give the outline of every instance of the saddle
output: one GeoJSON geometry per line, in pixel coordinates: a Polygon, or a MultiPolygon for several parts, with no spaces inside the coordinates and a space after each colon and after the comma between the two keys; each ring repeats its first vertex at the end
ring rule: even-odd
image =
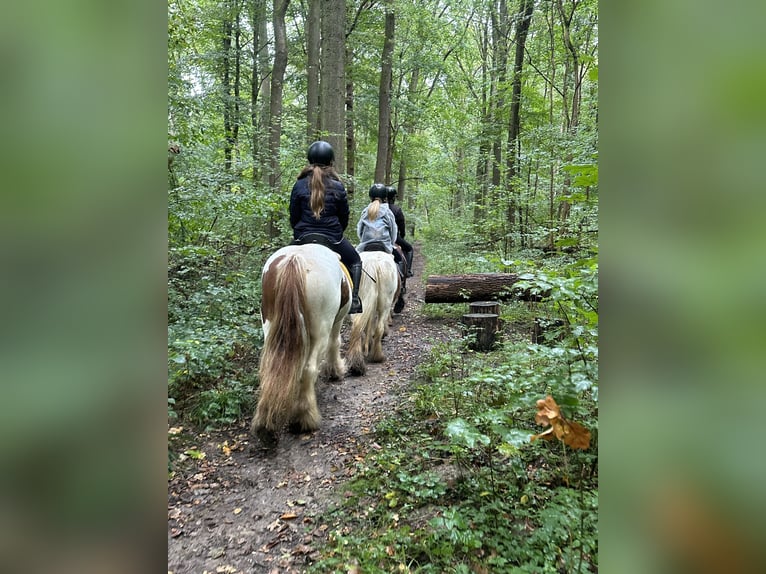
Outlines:
{"type": "Polygon", "coordinates": [[[291,245],[318,244],[322,245],[332,250],[341,242],[334,242],[324,235],[319,233],[307,233],[296,239],[291,242],[291,245]]]}
{"type": "MultiPolygon", "coordinates": [[[[333,243],[330,239],[323,235],[318,233],[308,233],[292,241],[290,245],[318,244],[328,248],[334,251],[333,246],[339,245],[340,241],[333,243]]],[[[338,262],[342,270],[348,281],[349,285],[355,285],[351,277],[349,270],[343,262],[340,259],[338,262]]]]}
{"type": "Polygon", "coordinates": [[[371,242],[364,246],[363,252],[372,252],[377,251],[388,252],[384,243],[379,241],[374,241],[376,242],[371,242]]]}

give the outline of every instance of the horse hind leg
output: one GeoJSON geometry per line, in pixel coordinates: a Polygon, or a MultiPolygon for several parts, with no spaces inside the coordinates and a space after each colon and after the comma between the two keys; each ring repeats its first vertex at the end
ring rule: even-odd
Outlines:
{"type": "Polygon", "coordinates": [[[380,363],[385,361],[385,357],[382,346],[382,339],[387,327],[387,308],[382,312],[379,311],[376,317],[370,326],[372,332],[369,357],[370,357],[371,362],[380,363]]]}
{"type": "Polygon", "coordinates": [[[312,349],[307,364],[304,368],[300,383],[299,395],[292,411],[291,420],[288,427],[289,431],[295,434],[314,431],[318,429],[320,425],[321,419],[316,398],[315,384],[319,373],[318,366],[318,354],[316,349],[312,349]]]}
{"type": "Polygon", "coordinates": [[[323,372],[329,379],[334,381],[342,379],[346,371],[346,364],[340,353],[341,341],[340,330],[343,322],[334,325],[330,335],[323,372]]]}

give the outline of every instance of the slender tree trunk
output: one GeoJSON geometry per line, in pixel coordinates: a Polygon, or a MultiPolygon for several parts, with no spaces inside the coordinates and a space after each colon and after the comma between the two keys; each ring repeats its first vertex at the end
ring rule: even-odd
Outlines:
{"type": "Polygon", "coordinates": [[[489,44],[486,23],[484,23],[481,44],[482,59],[481,72],[481,125],[479,129],[479,145],[477,162],[473,222],[480,230],[485,218],[488,190],[488,170],[489,138],[487,133],[489,120],[487,89],[488,75],[489,75],[487,61],[489,44]]]}
{"type": "MultiPolygon", "coordinates": [[[[399,203],[404,201],[406,193],[407,167],[409,156],[407,147],[409,143],[409,135],[414,133],[416,129],[415,115],[408,112],[403,123],[403,131],[401,148],[399,154],[399,163],[397,193],[399,203]]],[[[419,89],[420,69],[416,64],[412,71],[408,88],[408,109],[415,109],[418,87],[419,89]]]]}
{"type": "MultiPolygon", "coordinates": [[[[569,13],[564,9],[563,0],[555,0],[561,20],[563,41],[568,55],[567,60],[565,85],[568,85],[571,79],[572,87],[571,109],[565,116],[565,130],[573,136],[577,133],[579,125],[579,116],[582,80],[581,65],[578,52],[571,39],[571,26],[575,12],[581,0],[570,0],[571,9],[569,13]]],[[[565,197],[559,204],[558,211],[558,217],[561,222],[567,221],[572,206],[566,198],[571,192],[571,178],[567,173],[563,182],[562,193],[565,197]]],[[[571,163],[573,156],[570,151],[565,158],[566,163],[571,163]]],[[[565,97],[565,103],[568,108],[570,101],[565,97]]]]}
{"type": "Polygon", "coordinates": [[[345,29],[346,9],[345,0],[325,0],[322,4],[321,27],[321,47],[320,106],[321,126],[327,140],[333,147],[335,152],[335,169],[341,173],[345,172],[345,139],[346,135],[345,117],[346,93],[345,70],[345,29]]]}
{"type": "Polygon", "coordinates": [[[240,5],[238,0],[235,0],[234,28],[235,50],[234,55],[235,59],[234,80],[234,90],[232,122],[232,143],[234,155],[234,163],[237,168],[237,176],[241,175],[241,171],[239,153],[239,140],[238,138],[240,126],[240,101],[241,79],[241,37],[240,14],[240,5]]]}
{"type": "Polygon", "coordinates": [[[269,41],[267,30],[267,7],[265,2],[254,2],[253,7],[253,68],[251,88],[251,123],[253,128],[252,141],[253,181],[254,185],[261,183],[268,184],[268,167],[263,167],[270,163],[268,152],[268,145],[269,135],[268,130],[269,120],[270,76],[268,47],[269,41]]]}
{"type": "MultiPolygon", "coordinates": [[[[516,41],[512,87],[510,118],[508,134],[508,148],[506,160],[506,178],[510,194],[507,210],[508,228],[512,231],[515,224],[517,201],[519,191],[516,187],[514,180],[518,172],[517,162],[520,152],[519,139],[521,128],[520,118],[522,78],[525,46],[534,8],[534,0],[521,0],[517,14],[516,41]]],[[[512,244],[512,237],[509,233],[510,246],[512,244]]],[[[519,217],[519,227],[522,221],[519,217]]],[[[521,236],[521,226],[519,232],[521,236]]]]}
{"type": "Polygon", "coordinates": [[[319,66],[320,62],[321,0],[309,0],[308,7],[308,17],[306,33],[307,37],[307,139],[309,144],[318,139],[321,130],[319,110],[320,104],[319,84],[320,70],[319,66]]]}
{"type": "Polygon", "coordinates": [[[222,64],[223,68],[222,89],[224,133],[224,166],[227,173],[231,172],[233,143],[232,132],[232,114],[231,101],[232,97],[231,76],[232,37],[233,27],[232,20],[234,11],[233,8],[233,0],[228,0],[225,7],[225,11],[222,24],[223,28],[222,41],[222,64]]]}
{"type": "Polygon", "coordinates": [[[252,64],[251,86],[250,95],[251,113],[250,118],[252,130],[251,149],[251,159],[253,167],[252,178],[254,185],[258,180],[258,171],[257,167],[259,163],[258,152],[259,144],[259,125],[257,112],[259,100],[258,98],[260,69],[258,63],[258,53],[261,40],[259,36],[259,24],[260,12],[263,7],[263,3],[253,3],[251,15],[252,17],[251,21],[253,33],[252,64]]]}
{"type": "Polygon", "coordinates": [[[386,0],[384,43],[381,58],[381,67],[379,91],[378,126],[377,155],[374,176],[375,182],[385,182],[386,174],[387,160],[390,148],[391,104],[392,58],[394,45],[395,17],[391,0],[386,0]]]}
{"type": "MultiPolygon", "coordinates": [[[[281,186],[281,172],[279,159],[280,153],[280,144],[282,120],[282,97],[284,77],[287,63],[287,47],[285,15],[289,0],[274,0],[273,11],[274,49],[274,65],[272,70],[270,102],[269,145],[270,166],[269,175],[269,186],[272,191],[278,191],[281,186]]],[[[272,239],[277,235],[276,227],[272,219],[269,226],[269,234],[272,239]]]]}
{"type": "Polygon", "coordinates": [[[508,55],[508,16],[506,0],[500,0],[496,7],[497,14],[493,8],[491,14],[492,18],[493,60],[493,72],[491,76],[493,84],[492,110],[492,177],[491,182],[497,196],[501,183],[502,147],[502,138],[499,126],[504,123],[505,99],[505,86],[508,55]]]}
{"type": "MultiPolygon", "coordinates": [[[[356,150],[355,135],[354,100],[354,85],[353,78],[349,72],[346,78],[346,172],[349,176],[348,183],[346,187],[348,194],[353,197],[355,190],[355,148],[356,150]]],[[[349,44],[346,54],[346,62],[353,62],[353,53],[349,44]]]]}

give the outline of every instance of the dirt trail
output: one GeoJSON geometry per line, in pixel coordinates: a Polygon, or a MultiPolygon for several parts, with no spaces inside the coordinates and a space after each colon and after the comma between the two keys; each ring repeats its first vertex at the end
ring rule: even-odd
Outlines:
{"type": "MultiPolygon", "coordinates": [[[[354,465],[370,449],[380,448],[371,437],[375,422],[391,411],[400,397],[399,391],[409,383],[417,366],[436,340],[446,340],[450,330],[441,322],[424,318],[421,312],[424,296],[422,257],[416,244],[413,277],[408,280],[405,309],[395,319],[383,346],[388,360],[381,364],[368,364],[367,375],[360,377],[346,376],[342,381],[332,382],[321,380],[317,382],[318,402],[323,418],[321,428],[316,433],[295,436],[283,432],[275,455],[267,458],[252,449],[248,439],[249,419],[227,431],[200,435],[195,447],[205,453],[204,459],[186,461],[168,484],[168,572],[173,574],[236,573],[279,573],[302,572],[314,551],[313,543],[325,537],[327,526],[319,522],[318,515],[343,496],[343,484],[354,472],[354,465]]],[[[348,332],[344,327],[344,352],[348,332]]]]}

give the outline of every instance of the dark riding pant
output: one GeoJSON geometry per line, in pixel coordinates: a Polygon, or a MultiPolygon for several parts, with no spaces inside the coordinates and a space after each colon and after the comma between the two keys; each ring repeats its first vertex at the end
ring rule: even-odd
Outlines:
{"type": "Polygon", "coordinates": [[[344,238],[338,243],[333,245],[333,250],[340,255],[342,261],[346,267],[350,269],[353,264],[361,264],[361,259],[353,244],[348,239],[344,238]]]}
{"type": "Polygon", "coordinates": [[[413,248],[411,244],[404,239],[400,237],[396,239],[396,243],[401,246],[402,250],[405,252],[409,252],[413,251],[413,248]]]}

